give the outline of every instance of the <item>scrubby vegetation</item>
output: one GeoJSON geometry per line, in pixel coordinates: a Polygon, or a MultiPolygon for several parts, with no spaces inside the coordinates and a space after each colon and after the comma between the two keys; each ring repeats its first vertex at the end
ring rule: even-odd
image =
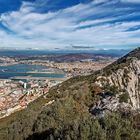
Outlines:
{"type": "MultiPolygon", "coordinates": [[[[76,118],[75,119],[70,121],[70,119],[65,118],[63,122],[60,120],[53,121],[55,122],[51,121],[51,125],[55,125],[51,128],[47,128],[50,126],[50,122],[48,120],[48,124],[43,124],[44,121],[43,120],[39,120],[36,125],[39,125],[40,128],[36,128],[41,130],[42,126],[46,129],[43,131],[35,133],[27,138],[27,140],[32,140],[30,139],[39,140],[37,139],[42,140],[46,139],[51,140],[61,139],[70,140],[79,140],[77,139],[84,140],[113,140],[111,139],[120,140],[139,140],[140,135],[139,133],[139,129],[133,126],[135,122],[133,122],[134,120],[134,118],[130,117],[129,119],[124,117],[122,119],[122,115],[118,114],[113,114],[103,119],[94,119],[91,117],[85,114],[83,114],[83,115],[76,118]]],[[[55,117],[51,116],[53,120],[54,118],[55,117]]],[[[45,123],[46,121],[44,117],[45,123]]]]}
{"type": "Polygon", "coordinates": [[[21,112],[14,114],[10,118],[6,118],[6,123],[2,122],[1,125],[4,124],[6,125],[0,131],[0,132],[4,134],[0,134],[2,140],[24,140],[22,139],[31,140],[64,140],[62,139],[69,140],[113,140],[111,139],[120,140],[138,140],[140,136],[139,117],[138,115],[125,114],[117,112],[109,115],[101,119],[95,117],[89,113],[89,107],[93,105],[98,99],[98,92],[101,92],[101,89],[94,84],[81,80],[69,85],[66,89],[64,89],[66,82],[60,86],[55,87],[51,89],[49,94],[47,95],[45,99],[42,97],[33,103],[29,105],[27,109],[21,112]],[[48,106],[44,106],[44,104],[51,100],[55,100],[55,102],[48,106]]]}
{"type": "Polygon", "coordinates": [[[124,93],[120,95],[119,98],[119,102],[122,103],[123,102],[128,103],[129,97],[128,93],[124,93]]]}

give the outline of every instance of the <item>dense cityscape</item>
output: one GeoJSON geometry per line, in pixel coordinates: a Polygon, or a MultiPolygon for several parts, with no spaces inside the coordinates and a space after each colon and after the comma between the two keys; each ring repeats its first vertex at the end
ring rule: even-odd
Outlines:
{"type": "MultiPolygon", "coordinates": [[[[40,59],[45,57],[47,56],[43,56],[35,57],[34,60],[30,60],[30,57],[26,60],[22,58],[12,57],[12,58],[4,56],[3,55],[0,59],[1,73],[3,73],[3,75],[7,73],[8,69],[5,69],[6,66],[9,66],[27,64],[26,67],[28,67],[28,65],[39,66],[45,66],[48,68],[46,69],[42,69],[30,71],[25,72],[28,74],[50,74],[54,73],[57,74],[61,73],[65,73],[64,77],[57,78],[43,77],[31,77],[30,75],[26,76],[19,76],[11,77],[8,79],[1,79],[0,82],[0,118],[2,118],[10,115],[10,114],[23,109],[27,107],[29,103],[35,100],[41,96],[45,96],[48,92],[51,87],[56,85],[70,78],[80,75],[88,75],[92,73],[97,70],[99,70],[115,61],[118,58],[114,57],[112,60],[112,58],[108,56],[102,57],[100,55],[98,62],[93,59],[85,58],[83,60],[83,56],[79,56],[78,60],[74,58],[74,59],[71,63],[69,59],[68,59],[66,63],[63,59],[59,62],[54,61],[56,60],[42,60],[40,59]]],[[[56,57],[55,55],[52,57],[56,57]]]]}

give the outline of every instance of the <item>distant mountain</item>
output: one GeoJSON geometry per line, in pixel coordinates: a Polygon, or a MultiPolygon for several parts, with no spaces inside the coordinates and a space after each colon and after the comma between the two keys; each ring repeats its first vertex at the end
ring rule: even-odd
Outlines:
{"type": "Polygon", "coordinates": [[[140,127],[139,123],[140,115],[139,113],[140,105],[140,48],[138,48],[126,55],[107,67],[88,76],[80,76],[70,79],[55,87],[53,87],[45,97],[41,97],[32,103],[24,110],[17,112],[6,118],[0,120],[0,136],[1,140],[24,140],[22,139],[31,140],[87,140],[108,140],[117,139],[124,140],[131,140],[133,139],[138,140],[140,137],[140,127]]]}
{"type": "Polygon", "coordinates": [[[28,49],[29,50],[23,49],[25,50],[19,49],[1,49],[0,47],[0,56],[4,56],[17,57],[26,57],[30,56],[31,57],[35,56],[50,55],[62,55],[77,54],[89,54],[95,56],[93,55],[100,56],[98,55],[104,56],[119,57],[120,57],[126,54],[130,51],[130,49],[126,50],[122,49],[121,50],[117,49],[119,50],[114,49],[104,50],[89,50],[91,49],[85,50],[63,50],[59,49],[51,50],[36,50],[38,49],[34,50],[28,49]]]}
{"type": "Polygon", "coordinates": [[[94,54],[86,53],[88,54],[84,53],[80,53],[76,54],[67,54],[55,56],[50,56],[46,58],[48,60],[58,62],[72,62],[86,60],[94,60],[92,61],[104,60],[110,58],[114,58],[115,56],[100,54],[94,54]]]}

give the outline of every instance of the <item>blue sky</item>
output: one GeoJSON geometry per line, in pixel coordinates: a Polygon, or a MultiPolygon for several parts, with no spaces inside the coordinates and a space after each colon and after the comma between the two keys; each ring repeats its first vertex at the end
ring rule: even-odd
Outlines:
{"type": "Polygon", "coordinates": [[[19,48],[50,49],[58,48],[63,49],[73,49],[71,44],[81,46],[89,46],[94,49],[125,49],[134,48],[140,46],[140,0],[0,0],[0,47],[19,48]]]}

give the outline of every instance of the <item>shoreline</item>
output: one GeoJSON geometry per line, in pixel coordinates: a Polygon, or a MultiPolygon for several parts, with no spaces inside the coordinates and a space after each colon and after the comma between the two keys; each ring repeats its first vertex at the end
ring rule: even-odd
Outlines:
{"type": "MultiPolygon", "coordinates": [[[[66,78],[67,80],[67,74],[63,71],[59,69],[49,67],[45,66],[46,68],[47,69],[43,68],[42,68],[38,70],[34,69],[33,72],[31,67],[31,70],[23,72],[18,72],[8,71],[10,72],[3,70],[5,69],[1,69],[1,70],[0,74],[7,75],[5,74],[10,74],[11,72],[11,77],[7,77],[7,76],[0,78],[1,79],[5,80],[12,79],[14,77],[15,79],[19,79],[16,77],[23,77],[23,79],[29,79],[28,77],[30,77],[27,75],[31,75],[31,78],[30,79],[52,79],[50,78],[54,79],[58,79],[56,80],[66,78]],[[49,75],[53,75],[52,77],[49,75]],[[58,76],[56,75],[60,75],[60,77],[58,76]]],[[[8,66],[20,65],[24,64],[22,65],[27,65],[28,68],[28,65],[35,66],[43,66],[45,65],[33,64],[21,63],[17,62],[19,63],[14,63],[9,65],[5,65],[5,67],[8,66]]]]}

